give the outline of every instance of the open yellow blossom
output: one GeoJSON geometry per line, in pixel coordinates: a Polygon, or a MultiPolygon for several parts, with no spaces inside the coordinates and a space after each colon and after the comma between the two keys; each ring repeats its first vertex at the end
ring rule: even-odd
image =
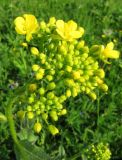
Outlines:
{"type": "Polygon", "coordinates": [[[105,48],[104,47],[103,45],[102,48],[102,55],[106,58],[112,58],[116,59],[119,58],[120,52],[116,50],[113,50],[114,46],[114,44],[115,43],[111,42],[110,43],[109,42],[105,48]]]}
{"type": "Polygon", "coordinates": [[[27,35],[26,36],[26,40],[29,41],[32,39],[32,34],[36,32],[38,28],[38,23],[36,18],[34,18],[36,17],[30,14],[24,14],[23,17],[18,17],[14,20],[15,28],[16,32],[19,34],[27,35]]]}
{"type": "Polygon", "coordinates": [[[64,40],[69,41],[74,41],[72,40],[77,39],[81,37],[84,33],[84,29],[80,27],[79,31],[77,28],[77,23],[76,23],[72,20],[71,20],[66,23],[62,20],[57,20],[56,25],[56,30],[57,32],[64,40]]]}

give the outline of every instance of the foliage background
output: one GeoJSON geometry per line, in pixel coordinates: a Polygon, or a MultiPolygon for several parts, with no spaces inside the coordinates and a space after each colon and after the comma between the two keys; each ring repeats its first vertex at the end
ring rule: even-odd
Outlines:
{"type": "MultiPolygon", "coordinates": [[[[113,41],[116,43],[116,47],[122,52],[122,1],[120,0],[74,0],[5,0],[1,0],[0,3],[0,72],[0,112],[5,112],[5,101],[7,97],[10,89],[10,79],[17,81],[20,85],[25,82],[26,76],[18,71],[13,63],[14,59],[14,49],[17,45],[16,34],[14,30],[13,22],[14,18],[25,13],[30,13],[35,15],[38,19],[43,20],[41,19],[48,20],[50,16],[54,16],[58,19],[62,19],[67,20],[72,19],[85,28],[85,39],[88,44],[98,44],[102,43],[105,44],[106,42],[113,41]]],[[[44,149],[53,156],[59,156],[65,159],[66,153],[70,158],[73,155],[78,155],[83,149],[87,148],[87,143],[96,143],[100,141],[106,142],[110,143],[110,148],[112,152],[112,159],[118,159],[122,158],[122,136],[121,138],[122,132],[122,112],[121,108],[122,104],[122,62],[121,57],[120,59],[112,62],[112,65],[108,65],[106,68],[106,81],[109,87],[109,91],[106,95],[98,91],[98,98],[96,102],[92,102],[89,98],[83,95],[74,100],[71,100],[67,105],[69,109],[69,113],[68,117],[61,120],[59,125],[62,130],[61,136],[57,138],[49,138],[49,136],[43,139],[40,136],[40,141],[37,143],[43,146],[44,141],[46,145],[44,149]],[[52,141],[55,143],[52,145],[52,141]]],[[[6,160],[13,159],[14,155],[13,150],[13,143],[9,134],[8,127],[6,123],[0,123],[0,160],[6,160]]]]}

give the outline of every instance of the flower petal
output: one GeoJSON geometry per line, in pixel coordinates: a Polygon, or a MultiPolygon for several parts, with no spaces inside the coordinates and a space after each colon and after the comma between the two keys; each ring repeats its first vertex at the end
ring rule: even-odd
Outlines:
{"type": "Polygon", "coordinates": [[[65,24],[63,20],[57,20],[56,25],[57,29],[61,31],[64,31],[64,24],[65,24]]]}
{"type": "Polygon", "coordinates": [[[16,32],[19,34],[26,34],[25,25],[25,21],[23,17],[18,17],[14,20],[15,28],[16,32]]]}
{"type": "Polygon", "coordinates": [[[36,17],[30,14],[24,14],[23,16],[25,19],[25,23],[27,34],[34,33],[37,31],[38,25],[37,19],[35,18],[36,17]]]}
{"type": "Polygon", "coordinates": [[[77,23],[76,23],[72,20],[68,21],[67,23],[69,30],[69,31],[73,31],[77,30],[77,23]]]}
{"type": "Polygon", "coordinates": [[[114,43],[113,42],[109,42],[106,47],[108,49],[113,50],[114,46],[114,43]]]}

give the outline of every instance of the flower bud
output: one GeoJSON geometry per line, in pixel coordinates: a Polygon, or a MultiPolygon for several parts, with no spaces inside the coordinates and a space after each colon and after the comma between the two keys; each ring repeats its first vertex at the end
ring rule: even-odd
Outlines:
{"type": "Polygon", "coordinates": [[[32,106],[28,105],[30,106],[27,106],[27,111],[32,111],[32,106]]]}
{"type": "Polygon", "coordinates": [[[100,78],[104,78],[105,77],[105,73],[103,69],[99,69],[97,72],[97,73],[100,78]]]}
{"type": "Polygon", "coordinates": [[[50,113],[50,117],[55,121],[59,120],[58,119],[58,117],[56,111],[52,110],[50,113]]]}
{"type": "Polygon", "coordinates": [[[61,110],[60,115],[64,115],[67,114],[67,110],[66,109],[62,109],[64,110],[61,110]]]}
{"type": "Polygon", "coordinates": [[[53,99],[55,96],[53,92],[49,92],[47,95],[48,100],[49,99],[53,99]]]}
{"type": "Polygon", "coordinates": [[[78,71],[73,71],[72,75],[75,80],[81,79],[80,78],[80,72],[78,71]]]}
{"type": "Polygon", "coordinates": [[[66,70],[67,72],[71,72],[72,71],[72,67],[70,66],[66,66],[66,70]]]}
{"type": "Polygon", "coordinates": [[[40,28],[43,30],[47,29],[46,28],[46,23],[43,21],[41,21],[40,24],[40,28]]]}
{"type": "Polygon", "coordinates": [[[37,85],[35,84],[30,84],[29,87],[29,91],[33,92],[34,91],[37,89],[37,85]]]}
{"type": "Polygon", "coordinates": [[[28,112],[27,115],[28,119],[33,119],[34,117],[34,113],[32,112],[28,112]]]}
{"type": "Polygon", "coordinates": [[[54,25],[56,21],[55,17],[51,17],[49,20],[49,25],[53,26],[54,25]]]}
{"type": "Polygon", "coordinates": [[[40,66],[36,64],[35,63],[32,67],[32,70],[36,72],[37,71],[39,70],[40,66]]]}
{"type": "Polygon", "coordinates": [[[17,112],[17,116],[21,121],[25,116],[25,111],[21,110],[17,112]]]}
{"type": "Polygon", "coordinates": [[[59,130],[53,125],[49,125],[48,128],[51,134],[54,136],[59,133],[59,130]]]}
{"type": "Polygon", "coordinates": [[[43,113],[42,115],[42,119],[46,121],[48,118],[48,114],[47,113],[43,113]]]}
{"type": "Polygon", "coordinates": [[[51,75],[47,75],[46,78],[48,81],[52,81],[53,80],[53,76],[51,75]]]}
{"type": "Polygon", "coordinates": [[[35,47],[31,47],[31,53],[34,55],[39,55],[39,50],[35,47]]]}
{"type": "Polygon", "coordinates": [[[85,42],[83,40],[79,42],[77,46],[77,49],[80,49],[84,47],[85,42]]]}
{"type": "Polygon", "coordinates": [[[96,100],[97,97],[95,93],[94,92],[90,92],[89,95],[93,100],[96,100]]]}
{"type": "Polygon", "coordinates": [[[37,134],[38,133],[41,131],[42,127],[41,123],[38,122],[34,124],[34,130],[37,134]]]}
{"type": "Polygon", "coordinates": [[[25,42],[24,42],[21,44],[22,46],[27,48],[28,46],[29,45],[25,42]]]}
{"type": "Polygon", "coordinates": [[[44,95],[45,91],[45,89],[43,87],[39,89],[39,93],[40,95],[44,95]]]}
{"type": "Polygon", "coordinates": [[[52,90],[55,89],[56,86],[54,82],[52,82],[48,84],[47,88],[48,90],[52,90]]]}
{"type": "Polygon", "coordinates": [[[100,87],[103,91],[107,92],[108,90],[108,86],[105,84],[101,84],[100,87]]]}
{"type": "Polygon", "coordinates": [[[69,88],[67,91],[66,89],[66,97],[70,97],[71,96],[71,92],[69,88]]]}
{"type": "Polygon", "coordinates": [[[30,98],[29,96],[28,103],[30,104],[34,102],[34,97],[32,95],[30,98]]]}

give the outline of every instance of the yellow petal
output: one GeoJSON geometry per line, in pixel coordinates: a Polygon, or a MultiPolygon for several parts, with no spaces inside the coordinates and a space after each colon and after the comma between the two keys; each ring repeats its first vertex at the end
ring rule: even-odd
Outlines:
{"type": "Polygon", "coordinates": [[[71,32],[72,37],[75,38],[80,38],[82,35],[82,33],[78,31],[75,31],[71,32]]]}
{"type": "Polygon", "coordinates": [[[27,33],[27,34],[34,33],[37,31],[38,27],[38,23],[36,18],[34,18],[36,17],[30,14],[24,14],[23,16],[25,19],[25,25],[27,33]]]}
{"type": "Polygon", "coordinates": [[[116,59],[119,58],[120,52],[116,50],[110,50],[106,49],[103,51],[103,55],[107,58],[112,58],[116,59]]]}
{"type": "Polygon", "coordinates": [[[25,21],[23,17],[18,17],[14,20],[15,28],[16,32],[19,34],[26,34],[25,23],[25,21]]]}
{"type": "Polygon", "coordinates": [[[107,58],[112,58],[116,59],[119,58],[120,52],[116,50],[113,50],[109,53],[108,54],[109,57],[107,58]]]}
{"type": "Polygon", "coordinates": [[[114,43],[113,42],[109,42],[106,47],[108,49],[113,50],[114,46],[114,43]]]}
{"type": "Polygon", "coordinates": [[[56,25],[57,29],[63,31],[64,31],[64,24],[65,24],[63,20],[57,20],[56,25]]]}
{"type": "Polygon", "coordinates": [[[75,31],[77,28],[77,23],[76,23],[72,20],[68,21],[67,24],[70,32],[71,31],[75,31]]]}

